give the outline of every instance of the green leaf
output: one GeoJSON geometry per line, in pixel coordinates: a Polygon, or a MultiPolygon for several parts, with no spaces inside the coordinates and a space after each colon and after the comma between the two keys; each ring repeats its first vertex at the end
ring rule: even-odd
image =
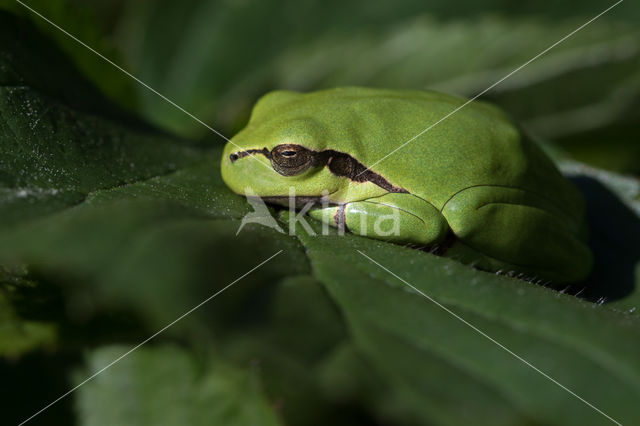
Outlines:
{"type": "MultiPolygon", "coordinates": [[[[173,346],[139,348],[91,381],[79,388],[76,404],[81,423],[86,426],[111,424],[116,425],[213,425],[250,425],[273,426],[282,424],[273,407],[263,393],[257,369],[242,369],[214,357],[209,357],[203,360],[195,357],[186,350],[173,346]]],[[[76,381],[81,382],[87,376],[105,366],[127,351],[127,346],[109,346],[92,351],[87,358],[87,367],[75,375],[76,381]]]]}
{"type": "Polygon", "coordinates": [[[360,251],[383,265],[427,295],[622,423],[634,424],[640,419],[634,403],[640,395],[640,319],[529,283],[475,270],[450,259],[441,258],[419,251],[354,236],[308,236],[301,232],[300,237],[305,246],[315,272],[344,312],[355,340],[362,352],[375,363],[379,371],[413,396],[414,410],[423,415],[423,420],[439,424],[512,424],[516,423],[565,424],[606,424],[608,420],[516,358],[363,256],[360,251]]]}
{"type": "MultiPolygon", "coordinates": [[[[105,15],[106,11],[90,10],[96,5],[72,0],[24,0],[24,4],[35,11],[34,12],[14,0],[0,0],[0,8],[22,16],[32,22],[39,30],[43,32],[70,57],[71,61],[110,99],[125,107],[132,108],[137,104],[135,92],[132,88],[135,83],[127,77],[123,75],[121,71],[109,65],[101,58],[63,32],[66,31],[81,41],[117,63],[121,61],[122,56],[107,36],[104,19],[96,19],[105,15]],[[45,20],[46,18],[62,29],[57,28],[45,20]],[[39,17],[36,12],[45,18],[39,17]]],[[[40,72],[47,70],[42,68],[40,72]]]]}
{"type": "Polygon", "coordinates": [[[56,340],[57,334],[56,324],[48,321],[26,319],[16,311],[15,305],[23,309],[28,302],[20,304],[19,301],[13,301],[16,293],[36,287],[35,283],[24,278],[19,271],[13,271],[0,267],[0,357],[15,358],[22,354],[41,347],[51,348],[56,340]]]}
{"type": "MultiPolygon", "coordinates": [[[[70,318],[85,322],[102,310],[123,307],[136,311],[152,329],[162,327],[282,249],[284,253],[241,281],[233,291],[224,295],[225,302],[213,308],[206,307],[181,323],[169,333],[201,332],[210,335],[212,331],[201,321],[241,316],[236,307],[258,298],[262,292],[268,290],[271,283],[286,275],[306,271],[307,263],[296,241],[268,229],[251,227],[236,236],[237,222],[223,218],[229,207],[206,213],[196,210],[197,204],[187,207],[160,200],[123,201],[110,192],[111,201],[100,202],[90,199],[81,205],[7,231],[0,234],[0,257],[28,262],[32,270],[55,277],[55,281],[65,289],[70,318]]],[[[175,186],[176,197],[182,196],[180,186],[175,186]]],[[[251,318],[251,313],[244,313],[245,321],[251,318]]],[[[208,199],[201,199],[198,204],[205,204],[208,199]]]]}
{"type": "Polygon", "coordinates": [[[0,48],[0,137],[3,142],[0,146],[0,213],[3,219],[0,226],[4,227],[81,203],[91,191],[110,188],[168,173],[197,159],[203,150],[193,144],[169,138],[121,112],[108,103],[67,61],[60,53],[27,24],[5,13],[0,13],[0,48]]]}

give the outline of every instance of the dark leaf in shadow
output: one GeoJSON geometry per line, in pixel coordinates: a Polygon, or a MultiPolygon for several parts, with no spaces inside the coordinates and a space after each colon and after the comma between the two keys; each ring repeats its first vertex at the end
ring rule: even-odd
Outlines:
{"type": "Polygon", "coordinates": [[[610,190],[596,179],[586,176],[577,176],[570,179],[583,193],[586,200],[587,214],[591,232],[590,241],[590,246],[594,254],[594,268],[593,272],[586,282],[580,284],[579,296],[592,301],[601,303],[607,301],[618,300],[633,292],[635,285],[635,269],[640,259],[640,220],[630,208],[626,205],[610,190]]]}

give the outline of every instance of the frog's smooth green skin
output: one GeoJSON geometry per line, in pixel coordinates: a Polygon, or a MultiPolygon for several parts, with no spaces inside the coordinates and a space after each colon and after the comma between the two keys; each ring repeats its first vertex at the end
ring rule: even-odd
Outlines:
{"type": "Polygon", "coordinates": [[[579,281],[589,274],[593,258],[585,242],[587,233],[581,195],[561,174],[541,150],[532,142],[496,107],[480,102],[472,102],[379,163],[380,159],[464,103],[465,99],[434,92],[402,91],[347,87],[302,94],[288,91],[278,91],[267,94],[257,102],[247,126],[226,145],[222,159],[222,178],[233,191],[242,194],[247,186],[268,201],[287,200],[291,186],[302,200],[320,200],[323,193],[331,205],[313,210],[310,214],[335,226],[345,224],[351,232],[396,242],[441,247],[446,254],[490,271],[513,271],[557,283],[579,281]],[[394,235],[376,235],[372,219],[395,212],[399,227],[394,235]]]}

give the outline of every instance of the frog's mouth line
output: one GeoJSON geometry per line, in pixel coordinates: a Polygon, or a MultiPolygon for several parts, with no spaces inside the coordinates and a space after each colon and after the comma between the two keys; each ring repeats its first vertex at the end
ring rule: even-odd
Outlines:
{"type": "MultiPolygon", "coordinates": [[[[323,196],[296,196],[289,197],[291,196],[277,196],[257,197],[268,203],[275,204],[286,207],[290,207],[290,203],[292,200],[296,209],[302,208],[309,204],[323,204],[323,196]]],[[[339,205],[342,203],[327,201],[325,197],[324,203],[330,205],[339,205]]]]}
{"type": "MultiPolygon", "coordinates": [[[[345,177],[355,182],[363,183],[368,182],[373,183],[389,192],[396,193],[410,193],[406,189],[394,185],[382,176],[366,167],[360,162],[349,154],[343,152],[332,150],[315,151],[304,147],[312,156],[314,165],[319,165],[323,167],[327,167],[332,174],[341,177],[345,177]]],[[[263,155],[271,161],[272,157],[271,152],[265,147],[261,149],[251,149],[237,152],[230,154],[229,158],[232,163],[247,156],[258,154],[263,155]]]]}

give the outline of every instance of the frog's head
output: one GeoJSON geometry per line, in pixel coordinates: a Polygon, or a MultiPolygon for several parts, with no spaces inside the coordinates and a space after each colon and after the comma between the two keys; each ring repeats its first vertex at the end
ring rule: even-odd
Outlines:
{"type": "Polygon", "coordinates": [[[327,139],[331,137],[325,122],[315,113],[316,109],[303,99],[305,95],[287,91],[276,91],[266,95],[259,100],[253,110],[248,125],[228,142],[222,154],[221,169],[223,181],[235,192],[244,195],[248,187],[258,196],[276,201],[281,197],[288,197],[293,189],[297,197],[316,197],[337,192],[345,183],[343,179],[331,172],[326,163],[331,160],[327,150],[327,139]]]}

